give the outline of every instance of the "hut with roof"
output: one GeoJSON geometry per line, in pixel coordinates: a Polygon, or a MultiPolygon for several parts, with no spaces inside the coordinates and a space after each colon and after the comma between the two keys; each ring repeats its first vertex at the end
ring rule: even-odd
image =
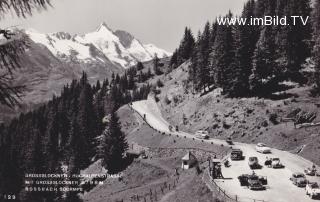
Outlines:
{"type": "Polygon", "coordinates": [[[198,162],[196,157],[189,151],[182,159],[182,163],[181,168],[184,169],[189,169],[197,165],[198,162]]]}

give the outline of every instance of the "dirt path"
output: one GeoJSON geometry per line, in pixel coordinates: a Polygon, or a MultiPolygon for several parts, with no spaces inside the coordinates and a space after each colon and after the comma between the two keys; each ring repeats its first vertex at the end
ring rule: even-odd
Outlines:
{"type": "MultiPolygon", "coordinates": [[[[303,172],[304,169],[311,166],[313,163],[297,155],[284,151],[282,151],[272,148],[272,154],[268,155],[257,153],[254,148],[254,145],[242,143],[235,143],[233,147],[236,148],[242,149],[246,157],[246,161],[231,162],[231,167],[223,170],[223,175],[231,180],[218,180],[217,184],[229,194],[233,196],[237,195],[243,202],[252,201],[255,199],[274,202],[307,202],[315,201],[308,198],[303,188],[299,188],[293,185],[289,179],[293,172],[303,172]],[[237,177],[242,174],[252,173],[247,163],[247,159],[251,156],[255,156],[259,158],[260,162],[264,162],[266,156],[271,157],[280,157],[281,161],[286,167],[283,169],[279,169],[263,168],[255,172],[259,175],[266,176],[268,179],[268,187],[266,191],[253,191],[240,187],[237,177]]],[[[143,116],[146,115],[146,121],[154,128],[162,132],[174,134],[175,135],[186,136],[186,138],[194,138],[199,141],[194,135],[180,131],[181,132],[170,132],[169,127],[169,123],[163,119],[160,111],[156,103],[152,98],[148,98],[148,100],[134,102],[132,106],[134,110],[143,116]]],[[[227,146],[226,141],[215,139],[208,140],[203,140],[209,144],[213,143],[219,145],[223,144],[223,145],[227,146]]],[[[319,177],[307,177],[311,181],[320,181],[319,177]]]]}

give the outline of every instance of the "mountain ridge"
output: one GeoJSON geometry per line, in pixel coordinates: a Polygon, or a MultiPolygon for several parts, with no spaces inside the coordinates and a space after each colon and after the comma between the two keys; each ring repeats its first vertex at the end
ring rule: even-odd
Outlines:
{"type": "Polygon", "coordinates": [[[72,35],[67,32],[42,33],[33,29],[29,29],[25,30],[26,33],[33,42],[41,44],[45,46],[56,56],[63,59],[74,56],[76,57],[74,58],[85,62],[92,60],[101,60],[101,57],[92,57],[91,52],[93,48],[100,52],[115,65],[119,65],[126,69],[136,64],[138,61],[143,62],[151,60],[156,53],[159,58],[167,57],[172,54],[153,45],[147,44],[143,44],[130,33],[122,30],[116,30],[115,32],[105,23],[101,23],[95,31],[83,34],[78,34],[72,35]]]}

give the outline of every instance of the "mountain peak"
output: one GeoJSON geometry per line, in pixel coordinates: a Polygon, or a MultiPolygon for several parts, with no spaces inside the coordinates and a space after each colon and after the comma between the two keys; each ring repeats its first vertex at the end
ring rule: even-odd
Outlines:
{"type": "Polygon", "coordinates": [[[98,27],[96,30],[96,32],[98,32],[102,31],[107,30],[111,32],[113,32],[111,28],[106,24],[108,23],[102,22],[98,27]]]}
{"type": "Polygon", "coordinates": [[[107,58],[112,63],[117,66],[122,66],[123,68],[127,68],[137,63],[137,61],[146,61],[151,60],[155,53],[160,57],[167,57],[169,54],[165,51],[152,45],[145,45],[143,44],[131,34],[125,31],[121,31],[119,30],[115,32],[104,22],[99,25],[95,31],[85,34],[72,36],[66,32],[59,32],[47,34],[36,32],[37,33],[29,32],[27,33],[32,40],[45,46],[56,56],[64,60],[69,59],[76,59],[85,63],[100,61],[101,58],[95,57],[97,55],[102,56],[102,58],[107,58]],[[93,47],[99,54],[92,55],[93,47]]]}

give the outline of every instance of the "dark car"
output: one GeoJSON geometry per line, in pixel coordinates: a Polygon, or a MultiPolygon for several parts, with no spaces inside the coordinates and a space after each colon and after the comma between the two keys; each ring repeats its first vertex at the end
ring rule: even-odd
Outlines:
{"type": "Polygon", "coordinates": [[[264,184],[262,183],[260,178],[258,177],[260,176],[254,175],[250,175],[248,179],[248,186],[250,190],[263,190],[266,188],[262,185],[264,184]]]}
{"type": "Polygon", "coordinates": [[[238,178],[239,181],[241,186],[247,186],[249,189],[254,190],[264,190],[265,188],[264,184],[265,185],[267,185],[267,181],[266,177],[257,176],[256,174],[248,175],[250,174],[242,174],[244,175],[240,175],[238,178]]]}
{"type": "Polygon", "coordinates": [[[249,157],[249,159],[248,164],[251,169],[256,169],[262,167],[260,165],[257,157],[249,157]]]}
{"type": "Polygon", "coordinates": [[[243,160],[244,158],[242,150],[238,149],[233,149],[231,152],[231,160],[243,160]]]}
{"type": "Polygon", "coordinates": [[[232,141],[231,137],[228,137],[226,140],[226,141],[229,145],[233,145],[233,141],[232,141]]]}
{"type": "Polygon", "coordinates": [[[295,172],[297,173],[293,173],[292,176],[291,178],[290,176],[290,180],[294,183],[293,184],[299,187],[304,187],[306,186],[308,182],[304,174],[299,172],[295,172]]]}

